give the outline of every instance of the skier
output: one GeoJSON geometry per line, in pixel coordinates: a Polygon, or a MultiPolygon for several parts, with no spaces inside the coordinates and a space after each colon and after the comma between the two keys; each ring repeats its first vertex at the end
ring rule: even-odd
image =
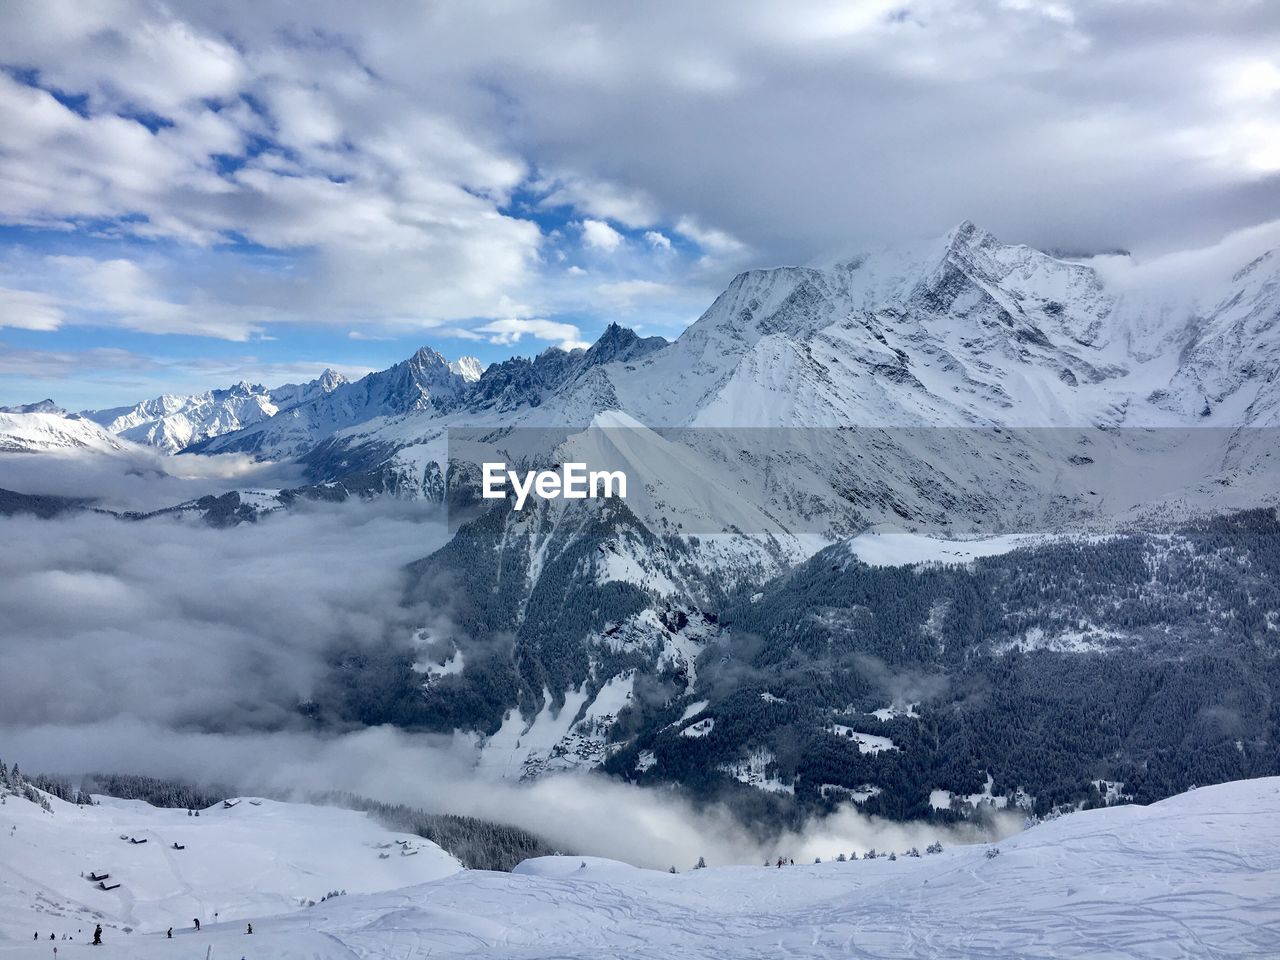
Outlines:
{"type": "Polygon", "coordinates": [[[173,932],[173,928],[170,926],[167,930],[166,937],[168,939],[172,939],[173,932]]]}
{"type": "Polygon", "coordinates": [[[201,926],[199,918],[194,918],[193,920],[195,931],[199,933],[201,926]]]}
{"type": "Polygon", "coordinates": [[[100,924],[97,924],[95,928],[93,942],[92,940],[92,945],[102,945],[102,928],[100,924]]]}
{"type": "Polygon", "coordinates": [[[247,923],[247,928],[246,935],[253,935],[253,928],[251,923],[247,923]]]}

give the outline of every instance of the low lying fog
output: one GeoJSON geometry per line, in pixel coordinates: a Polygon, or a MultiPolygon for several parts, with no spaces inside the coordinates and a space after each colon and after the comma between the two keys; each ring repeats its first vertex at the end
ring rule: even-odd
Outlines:
{"type": "Polygon", "coordinates": [[[94,499],[97,507],[110,510],[146,512],[166,508],[201,496],[248,488],[279,489],[301,485],[305,481],[297,465],[256,462],[244,454],[168,456],[141,446],[122,454],[102,454],[88,457],[72,452],[49,452],[0,455],[0,488],[32,494],[94,499]]]}
{"type": "MultiPolygon", "coordinates": [[[[693,807],[670,792],[642,789],[592,775],[554,777],[528,785],[482,781],[473,774],[473,738],[418,735],[383,727],[323,737],[305,728],[295,709],[324,669],[323,656],[333,643],[358,644],[406,633],[432,613],[418,610],[412,623],[400,603],[403,564],[432,552],[446,537],[444,527],[415,506],[393,503],[314,506],[223,531],[166,517],[133,523],[90,513],[49,520],[21,517],[0,518],[0,756],[29,770],[69,774],[117,771],[232,784],[244,792],[347,790],[370,798],[487,818],[532,829],[563,849],[657,867],[688,867],[701,855],[711,863],[756,863],[781,854],[800,860],[875,847],[897,849],[950,837],[940,828],[878,822],[850,810],[808,824],[804,832],[764,846],[722,809],[693,807]]],[[[1012,815],[997,830],[1016,829],[1012,815]]]]}

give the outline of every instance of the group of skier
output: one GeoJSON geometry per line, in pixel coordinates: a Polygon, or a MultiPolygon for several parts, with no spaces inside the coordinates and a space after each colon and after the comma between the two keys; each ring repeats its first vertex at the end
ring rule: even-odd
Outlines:
{"type": "MultiPolygon", "coordinates": [[[[97,924],[94,931],[92,945],[101,945],[103,932],[101,924],[97,924]]],[[[64,933],[60,939],[64,941],[74,941],[74,937],[64,933]]],[[[51,941],[59,940],[55,933],[50,932],[48,939],[51,941]]],[[[39,931],[33,934],[33,939],[38,942],[41,939],[39,931]]]]}
{"type": "MultiPolygon", "coordinates": [[[[103,928],[100,924],[96,924],[91,945],[102,945],[103,928]]],[[[193,928],[195,932],[201,932],[201,922],[199,918],[193,918],[193,928]]],[[[252,923],[247,923],[246,934],[251,936],[254,932],[252,923]]],[[[166,932],[166,939],[173,939],[173,927],[169,927],[166,932]]],[[[57,938],[54,933],[50,933],[48,939],[55,942],[57,938]]],[[[74,938],[63,933],[62,940],[74,940],[74,938]]],[[[41,939],[39,931],[34,934],[33,939],[37,941],[41,939]]]]}

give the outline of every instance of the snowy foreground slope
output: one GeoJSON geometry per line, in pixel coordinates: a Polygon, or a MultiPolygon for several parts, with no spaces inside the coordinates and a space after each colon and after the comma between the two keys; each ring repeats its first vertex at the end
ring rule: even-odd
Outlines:
{"type": "Polygon", "coordinates": [[[193,919],[234,921],[301,909],[306,902],[344,888],[349,895],[389,890],[440,878],[461,869],[457,861],[434,844],[411,835],[389,832],[362,813],[330,807],[245,800],[226,810],[221,803],[195,817],[180,809],[157,809],[145,803],[101,797],[99,806],[76,806],[51,798],[52,814],[21,798],[9,796],[0,810],[0,953],[13,941],[29,943],[37,930],[46,943],[35,956],[51,956],[50,932],[62,950],[89,942],[95,923],[102,923],[106,941],[138,943],[145,933],[190,926],[193,919]],[[110,873],[104,884],[121,886],[104,892],[86,876],[110,873]],[[63,933],[74,938],[74,944],[61,943],[63,933]]]}
{"type": "MultiPolygon", "coordinates": [[[[1280,954],[1280,777],[1203,788],[1147,807],[1126,806],[1083,812],[1040,825],[1001,843],[999,855],[989,859],[987,846],[951,847],[939,855],[776,868],[738,866],[687,871],[678,875],[638,870],[612,861],[563,857],[527,861],[514,875],[465,871],[397,891],[341,897],[278,917],[256,916],[254,936],[245,936],[243,921],[206,926],[201,934],[184,931],[171,942],[145,928],[129,935],[112,930],[102,948],[63,944],[59,956],[87,953],[106,958],[200,957],[293,960],[438,957],[530,958],[1025,957],[1274,957],[1280,954]]],[[[52,944],[0,944],[0,957],[49,957],[52,944]]],[[[4,927],[12,933],[13,893],[7,892],[4,927]]],[[[245,870],[245,887],[255,886],[254,872],[245,870]]]]}

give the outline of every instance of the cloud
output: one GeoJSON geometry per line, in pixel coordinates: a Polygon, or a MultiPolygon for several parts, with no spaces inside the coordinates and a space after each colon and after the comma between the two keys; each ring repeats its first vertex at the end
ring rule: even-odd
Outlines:
{"type": "Polygon", "coordinates": [[[631,309],[639,303],[656,300],[678,297],[681,291],[672,285],[656,281],[633,279],[600,284],[595,290],[604,303],[619,309],[631,309]]]}
{"type": "Polygon", "coordinates": [[[140,263],[124,258],[101,260],[85,257],[53,256],[46,261],[73,292],[63,299],[64,304],[75,303],[83,314],[105,314],[116,324],[136,331],[159,334],[190,333],[241,341],[263,332],[261,325],[224,309],[204,309],[200,304],[175,302],[165,297],[152,276],[140,263]]]}
{"type": "Polygon", "coordinates": [[[613,253],[621,247],[625,241],[623,236],[606,222],[590,219],[584,219],[581,223],[581,227],[584,245],[589,248],[607,253],[613,253]]]}
{"type": "Polygon", "coordinates": [[[0,355],[0,374],[44,378],[68,377],[88,371],[106,370],[135,371],[150,371],[163,365],[153,359],[119,348],[96,348],[74,351],[33,350],[16,348],[0,343],[4,348],[0,355]]]}
{"type": "Polygon", "coordinates": [[[679,219],[675,227],[676,231],[694,241],[708,253],[717,255],[730,256],[741,254],[746,248],[741,241],[722,230],[703,226],[694,219],[686,216],[679,219]]]}
{"type": "Polygon", "coordinates": [[[76,723],[127,717],[168,728],[289,727],[299,698],[306,699],[334,643],[354,647],[381,639],[394,627],[402,566],[443,538],[443,525],[409,522],[401,509],[326,510],[268,520],[224,536],[201,525],[161,520],[138,523],[88,515],[44,522],[22,517],[0,520],[6,544],[24,546],[0,561],[0,606],[6,626],[0,646],[6,666],[0,714],[2,724],[76,723]]]}
{"type": "MultiPolygon", "coordinates": [[[[1112,288],[1129,293],[1148,296],[1156,303],[1173,298],[1203,299],[1206,295],[1212,299],[1225,289],[1233,274],[1258,257],[1280,247],[1280,219],[1234,232],[1207,246],[1173,251],[1153,257],[1139,257],[1111,254],[1095,256],[1086,260],[1112,288]]],[[[1213,303],[1201,303],[1205,307],[1212,307],[1213,303]]]]}
{"type": "MultiPolygon", "coordinates": [[[[254,488],[272,490],[297,486],[306,481],[297,465],[257,462],[245,454],[173,457],[144,446],[132,445],[120,453],[85,456],[72,452],[0,457],[0,488],[26,493],[93,499],[98,507],[115,511],[152,512],[209,494],[217,495],[232,490],[254,488]]],[[[56,533],[63,528],[48,527],[46,533],[56,533]]],[[[107,527],[99,531],[103,536],[116,527],[107,527]]]]}
{"type": "Polygon", "coordinates": [[[561,349],[568,350],[589,347],[588,343],[583,340],[577,327],[571,324],[544,319],[505,318],[487,323],[477,329],[483,333],[488,334],[491,343],[500,344],[510,344],[518,342],[527,335],[540,340],[556,342],[561,349]]]}
{"type": "Polygon", "coordinates": [[[668,252],[672,251],[672,245],[670,239],[660,231],[645,231],[644,237],[647,243],[656,250],[663,252],[668,252]]]}
{"type": "Polygon", "coordinates": [[[54,297],[36,291],[11,289],[0,287],[0,327],[5,327],[30,330],[54,330],[62,325],[65,315],[54,297]]]}
{"type": "MultiPolygon", "coordinates": [[[[51,520],[0,516],[0,623],[0,743],[25,769],[74,774],[113,770],[235,784],[242,790],[305,793],[335,789],[524,826],[566,849],[658,867],[691,865],[700,855],[712,863],[756,863],[780,853],[804,859],[851,851],[974,838],[983,830],[881,822],[847,809],[762,838],[718,802],[696,804],[668,790],[650,790],[593,775],[556,776],[528,784],[490,781],[476,774],[474,737],[418,734],[386,727],[317,730],[296,710],[330,674],[333,651],[365,651],[388,641],[407,644],[418,625],[445,621],[444,611],[404,607],[404,564],[434,550],[447,536],[446,526],[418,502],[324,504],[221,531],[167,517],[134,523],[88,513],[51,520]]],[[[52,492],[67,492],[67,473],[41,456],[0,461],[1,472],[19,460],[33,465],[26,480],[52,492]]],[[[208,488],[242,468],[269,482],[260,465],[220,458],[193,458],[208,488]]],[[[161,480],[135,471],[133,499],[154,495],[161,480]]],[[[83,484],[110,484],[109,477],[82,475],[83,484]]],[[[0,472],[0,486],[11,486],[13,473],[0,472]]]]}
{"type": "Polygon", "coordinates": [[[128,278],[130,257],[76,257],[83,285],[106,285],[112,295],[89,304],[61,297],[57,302],[76,318],[155,333],[190,332],[243,340],[267,322],[345,323],[407,321],[421,327],[504,311],[509,293],[528,280],[542,238],[536,224],[499,212],[527,171],[519,156],[471,138],[453,117],[411,105],[404,94],[376,83],[359,63],[337,47],[322,53],[269,44],[242,55],[217,38],[227,34],[125,3],[126,32],[104,24],[96,34],[75,31],[70,10],[43,38],[29,38],[42,17],[5,24],[0,60],[38,73],[0,73],[0,122],[13,132],[0,159],[0,176],[13,186],[0,199],[0,219],[8,223],[57,229],[84,238],[140,238],[163,242],[131,267],[148,278],[128,278]]]}
{"type": "Polygon", "coordinates": [[[662,217],[660,211],[650,198],[638,192],[629,192],[616,183],[579,177],[570,177],[545,184],[534,184],[534,189],[546,189],[547,193],[538,204],[542,209],[567,206],[597,218],[615,221],[629,227],[638,228],[653,224],[662,217]]]}
{"type": "Polygon", "coordinates": [[[135,259],[124,257],[97,258],[88,256],[59,254],[40,256],[19,250],[0,260],[0,326],[21,326],[26,319],[28,328],[53,329],[66,325],[110,327],[157,334],[193,334],[241,342],[264,334],[263,311],[245,304],[239,306],[208,296],[199,289],[187,291],[183,300],[168,292],[167,264],[150,253],[135,259]],[[5,322],[5,316],[17,318],[15,323],[5,322]]]}
{"type": "Polygon", "coordinates": [[[848,805],[765,838],[740,822],[728,808],[715,803],[696,805],[668,791],[656,791],[589,774],[563,774],[526,784],[479,779],[474,773],[470,749],[458,739],[409,733],[384,726],[324,737],[289,731],[240,731],[206,732],[175,729],[131,718],[112,718],[92,724],[34,724],[14,726],[0,721],[0,734],[8,752],[26,770],[44,769],[67,773],[112,770],[232,785],[247,794],[268,793],[299,798],[335,789],[439,812],[461,813],[529,829],[563,850],[618,859],[645,867],[689,869],[701,856],[711,865],[758,864],[782,854],[803,862],[874,848],[900,851],[941,839],[947,843],[983,841],[1007,836],[1022,828],[1022,815],[997,813],[989,824],[948,827],[867,817],[848,805]]]}
{"type": "MultiPolygon", "coordinates": [[[[6,130],[0,221],[18,229],[9,240],[41,253],[56,230],[61,252],[105,264],[133,261],[146,281],[97,305],[39,277],[1,284],[28,299],[25,323],[47,329],[86,322],[237,338],[288,324],[354,328],[476,326],[511,315],[566,316],[585,300],[552,256],[558,218],[583,225],[583,244],[635,278],[714,292],[746,265],[806,261],[831,248],[938,234],[967,216],[1008,240],[1081,250],[1126,247],[1146,256],[1193,246],[1280,216],[1280,132],[1274,116],[1280,19],[1271,5],[1163,0],[1154,7],[1087,0],[1072,4],[877,0],[854,6],[829,0],[718,2],[603,8],[556,0],[536,10],[431,10],[409,23],[390,5],[319,4],[286,12],[239,0],[214,5],[121,0],[95,10],[56,0],[5,6],[0,24],[0,125],[6,130]],[[688,240],[660,265],[631,257],[617,227],[688,240]]],[[[649,235],[648,254],[667,251],[649,235]]]]}

